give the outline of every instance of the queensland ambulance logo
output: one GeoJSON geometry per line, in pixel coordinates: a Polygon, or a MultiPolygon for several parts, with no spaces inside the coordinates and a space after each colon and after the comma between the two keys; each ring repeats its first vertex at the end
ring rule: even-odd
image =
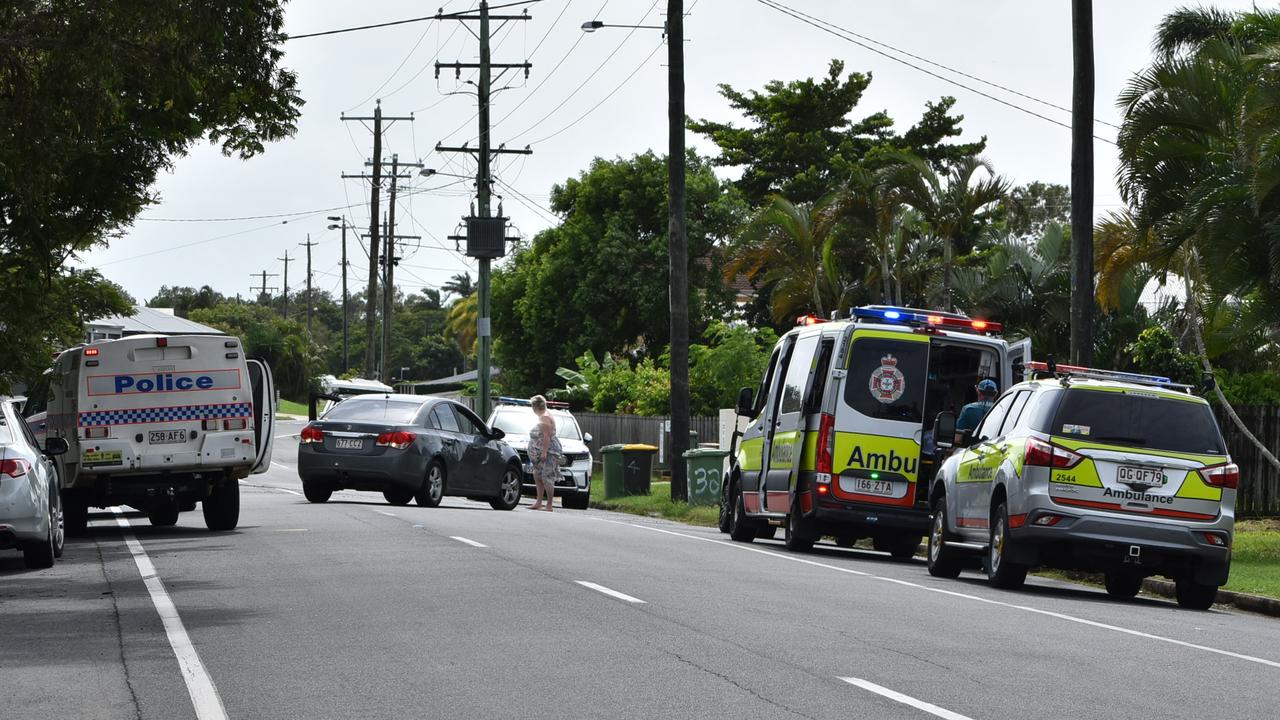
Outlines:
{"type": "Polygon", "coordinates": [[[905,390],[905,378],[902,372],[897,368],[898,360],[892,354],[888,354],[882,358],[880,367],[871,373],[869,384],[869,389],[873,397],[882,404],[890,404],[898,400],[903,394],[905,390]]]}

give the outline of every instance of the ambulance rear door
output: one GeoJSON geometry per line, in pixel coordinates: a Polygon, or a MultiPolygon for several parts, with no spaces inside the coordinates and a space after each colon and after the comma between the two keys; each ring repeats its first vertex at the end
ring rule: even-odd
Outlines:
{"type": "Polygon", "coordinates": [[[267,362],[257,359],[248,359],[247,363],[251,385],[254,424],[255,444],[257,451],[256,461],[252,471],[253,475],[264,473],[269,469],[272,454],[276,405],[273,376],[267,362]]]}
{"type": "Polygon", "coordinates": [[[760,488],[760,504],[765,513],[785,513],[789,512],[791,479],[798,465],[804,444],[806,394],[811,384],[821,333],[816,332],[798,337],[785,359],[785,364],[779,375],[781,380],[773,397],[771,423],[766,426],[766,436],[764,466],[765,481],[760,488]]]}

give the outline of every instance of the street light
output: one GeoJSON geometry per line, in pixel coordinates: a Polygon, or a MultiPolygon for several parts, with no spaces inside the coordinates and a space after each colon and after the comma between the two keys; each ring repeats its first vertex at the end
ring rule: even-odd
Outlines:
{"type": "Polygon", "coordinates": [[[460,178],[470,180],[474,180],[473,176],[462,175],[453,173],[441,172],[433,168],[425,168],[420,170],[419,175],[425,177],[429,177],[437,175],[460,178]]]}
{"type": "Polygon", "coordinates": [[[341,228],[342,234],[342,276],[343,310],[342,324],[343,338],[343,370],[344,374],[349,371],[349,337],[348,333],[349,311],[349,302],[347,286],[347,271],[346,234],[347,222],[344,216],[328,216],[327,219],[332,223],[340,223],[327,225],[329,230],[341,228]]]}
{"type": "Polygon", "coordinates": [[[671,461],[671,498],[678,500],[688,500],[686,467],[683,461],[683,452],[688,449],[690,417],[688,377],[688,253],[686,232],[685,163],[685,107],[683,34],[684,0],[667,0],[667,21],[661,26],[637,25],[610,25],[594,19],[581,25],[584,33],[607,27],[653,29],[662,30],[668,45],[668,126],[669,138],[668,161],[669,197],[670,361],[671,461]]]}

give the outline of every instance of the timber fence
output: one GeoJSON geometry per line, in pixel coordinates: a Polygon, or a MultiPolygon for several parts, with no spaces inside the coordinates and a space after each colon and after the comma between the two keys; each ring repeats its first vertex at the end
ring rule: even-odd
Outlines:
{"type": "MultiPolygon", "coordinates": [[[[666,469],[670,468],[669,447],[668,416],[642,416],[576,412],[575,416],[583,432],[593,435],[589,447],[595,459],[600,461],[600,448],[613,444],[642,443],[660,447],[663,451],[655,461],[655,467],[666,469]]],[[[695,416],[690,418],[690,429],[697,433],[697,443],[718,443],[719,421],[715,416],[695,416]]]]}
{"type": "MultiPolygon", "coordinates": [[[[1240,479],[1237,494],[1236,509],[1237,515],[1242,517],[1280,515],[1280,473],[1265,459],[1260,451],[1244,436],[1221,408],[1216,407],[1215,411],[1232,460],[1240,467],[1240,479]]],[[[1235,408],[1241,419],[1260,442],[1274,454],[1280,452],[1280,405],[1256,405],[1252,406],[1239,406],[1235,408]]]]}

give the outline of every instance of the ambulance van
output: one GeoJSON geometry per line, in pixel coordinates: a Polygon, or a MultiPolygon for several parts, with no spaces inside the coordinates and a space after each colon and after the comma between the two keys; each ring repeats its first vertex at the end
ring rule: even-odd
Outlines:
{"type": "Polygon", "coordinates": [[[1029,340],[1010,344],[1000,337],[1000,324],[953,313],[882,306],[855,307],[847,320],[826,321],[806,316],[776,344],[759,389],[742,388],[736,412],[750,419],[736,447],[729,478],[722,491],[721,528],[737,542],[772,536],[778,526],[785,528],[787,548],[806,552],[822,536],[833,536],[841,547],[869,537],[876,548],[900,559],[912,557],[931,525],[928,490],[940,459],[934,437],[936,417],[947,410],[954,413],[976,398],[976,383],[989,378],[1003,388],[1011,384],[1031,352],[1029,340]]]}
{"type": "Polygon", "coordinates": [[[264,362],[245,358],[241,342],[234,337],[141,335],[74,347],[59,354],[50,372],[50,398],[46,422],[48,435],[64,438],[71,449],[59,458],[65,523],[68,533],[84,532],[90,507],[130,506],[147,513],[153,526],[175,525],[180,512],[193,510],[199,502],[209,530],[235,529],[239,514],[239,480],[267,470],[270,463],[275,404],[271,371],[264,362]]]}

